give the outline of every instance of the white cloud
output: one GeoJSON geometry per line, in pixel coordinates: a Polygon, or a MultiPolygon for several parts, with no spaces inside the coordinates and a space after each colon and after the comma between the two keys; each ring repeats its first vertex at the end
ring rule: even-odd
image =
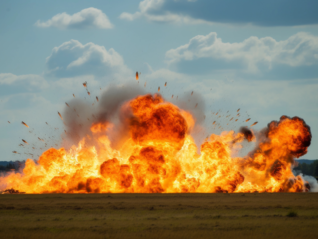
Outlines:
{"type": "Polygon", "coordinates": [[[186,44],[175,49],[172,49],[166,52],[166,62],[169,64],[177,63],[181,61],[190,61],[202,58],[220,60],[227,62],[225,63],[234,62],[243,63],[249,72],[257,72],[261,66],[266,66],[266,68],[270,70],[274,64],[278,64],[287,65],[292,67],[301,66],[310,66],[318,64],[316,56],[318,52],[318,37],[302,32],[296,34],[283,41],[277,41],[271,37],[258,38],[253,36],[238,43],[233,43],[223,42],[221,38],[219,38],[215,32],[212,32],[206,36],[200,35],[194,37],[186,44]]]}
{"type": "MultiPolygon", "coordinates": [[[[195,19],[187,15],[180,14],[176,14],[169,11],[161,11],[161,9],[165,2],[165,0],[144,0],[139,3],[139,11],[136,12],[132,14],[130,13],[124,12],[119,16],[121,20],[122,19],[130,21],[143,17],[150,21],[159,22],[181,23],[190,24],[197,24],[204,23],[211,24],[211,22],[199,19],[195,19]]],[[[194,2],[197,0],[186,0],[189,2],[194,2]]]]}
{"type": "Polygon", "coordinates": [[[2,85],[2,89],[4,87],[11,87],[12,89],[17,88],[22,88],[26,91],[32,91],[42,89],[43,89],[49,86],[45,79],[41,76],[32,74],[26,75],[15,75],[11,73],[0,73],[0,85],[2,85]]]}
{"type": "Polygon", "coordinates": [[[206,23],[210,24],[215,23],[242,25],[275,26],[300,26],[317,24],[318,20],[315,10],[318,4],[314,3],[308,4],[304,4],[297,0],[289,0],[287,8],[284,0],[270,0],[258,2],[252,1],[239,1],[209,0],[144,0],[139,3],[139,11],[133,13],[121,13],[120,18],[132,21],[138,18],[143,17],[150,21],[159,22],[167,22],[195,24],[200,23],[206,23]],[[266,14],[271,11],[273,14],[266,14]],[[294,16],[297,11],[297,17],[294,16]]]}
{"type": "Polygon", "coordinates": [[[50,19],[45,22],[41,22],[39,19],[35,24],[36,26],[44,28],[53,27],[61,29],[84,29],[91,28],[110,29],[114,27],[109,20],[105,13],[98,9],[91,7],[82,10],[72,15],[70,15],[64,12],[58,14],[54,16],[50,19]]]}
{"type": "Polygon", "coordinates": [[[119,73],[119,72],[124,75],[130,71],[124,63],[124,61],[120,54],[113,49],[112,48],[107,51],[104,46],[100,46],[95,44],[91,42],[84,45],[76,40],[71,40],[64,43],[57,47],[53,47],[52,53],[47,59],[46,63],[48,68],[48,73],[60,77],[70,77],[80,75],[107,75],[119,73]]]}

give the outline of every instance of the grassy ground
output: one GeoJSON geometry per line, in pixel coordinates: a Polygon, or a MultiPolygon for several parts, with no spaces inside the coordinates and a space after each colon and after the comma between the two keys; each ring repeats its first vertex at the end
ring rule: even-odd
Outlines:
{"type": "Polygon", "coordinates": [[[281,193],[277,194],[113,194],[63,195],[59,194],[41,195],[0,195],[0,238],[43,238],[47,239],[54,238],[185,238],[267,238],[318,238],[318,194],[310,193],[287,194],[281,193]]]}

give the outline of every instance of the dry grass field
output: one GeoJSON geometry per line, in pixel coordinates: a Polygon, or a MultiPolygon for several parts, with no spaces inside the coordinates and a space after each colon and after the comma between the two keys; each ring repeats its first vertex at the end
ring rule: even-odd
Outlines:
{"type": "Polygon", "coordinates": [[[283,193],[271,194],[266,193],[260,194],[253,194],[87,194],[67,195],[55,194],[33,195],[0,195],[0,238],[43,238],[47,239],[54,238],[200,238],[286,238],[318,238],[318,194],[312,193],[303,193],[287,194],[283,193]]]}

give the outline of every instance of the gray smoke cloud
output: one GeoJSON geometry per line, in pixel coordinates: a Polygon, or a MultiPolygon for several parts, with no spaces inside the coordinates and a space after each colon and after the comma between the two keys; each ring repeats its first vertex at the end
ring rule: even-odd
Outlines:
{"type": "MultiPolygon", "coordinates": [[[[68,103],[69,107],[65,106],[63,115],[66,132],[66,140],[64,147],[68,148],[72,145],[77,145],[82,138],[87,135],[91,135],[90,127],[93,123],[110,122],[114,125],[113,130],[110,131],[108,135],[113,145],[112,146],[116,148],[120,140],[119,139],[125,138],[124,136],[128,134],[128,126],[124,123],[129,116],[129,112],[121,112],[120,109],[125,102],[136,97],[136,96],[145,94],[144,90],[137,86],[132,84],[127,84],[123,85],[111,85],[105,90],[99,98],[98,107],[94,107],[90,104],[81,99],[73,99],[68,103]]],[[[85,141],[89,146],[90,142],[85,141]]]]}

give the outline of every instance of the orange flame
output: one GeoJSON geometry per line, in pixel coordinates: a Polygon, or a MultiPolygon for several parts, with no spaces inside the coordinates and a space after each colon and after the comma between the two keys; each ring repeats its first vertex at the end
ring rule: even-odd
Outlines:
{"type": "Polygon", "coordinates": [[[37,163],[30,159],[26,161],[23,173],[12,173],[0,178],[0,185],[6,185],[6,188],[12,188],[28,193],[97,193],[101,192],[122,193],[158,193],[193,192],[301,192],[307,191],[306,182],[299,176],[295,177],[292,172],[293,158],[302,156],[306,153],[311,141],[311,135],[310,130],[303,120],[297,117],[291,118],[284,116],[278,121],[271,122],[260,138],[258,148],[243,158],[230,156],[240,148],[243,140],[255,141],[255,137],[252,131],[246,127],[237,133],[233,131],[223,132],[219,135],[212,134],[200,147],[200,154],[190,133],[194,126],[195,122],[191,114],[164,100],[159,94],[136,97],[123,105],[122,110],[130,109],[132,115],[125,120],[130,133],[127,139],[123,139],[120,146],[114,147],[108,133],[113,126],[110,122],[95,122],[90,126],[91,133],[83,138],[78,146],[73,145],[70,150],[50,148],[41,155],[37,163]]]}

